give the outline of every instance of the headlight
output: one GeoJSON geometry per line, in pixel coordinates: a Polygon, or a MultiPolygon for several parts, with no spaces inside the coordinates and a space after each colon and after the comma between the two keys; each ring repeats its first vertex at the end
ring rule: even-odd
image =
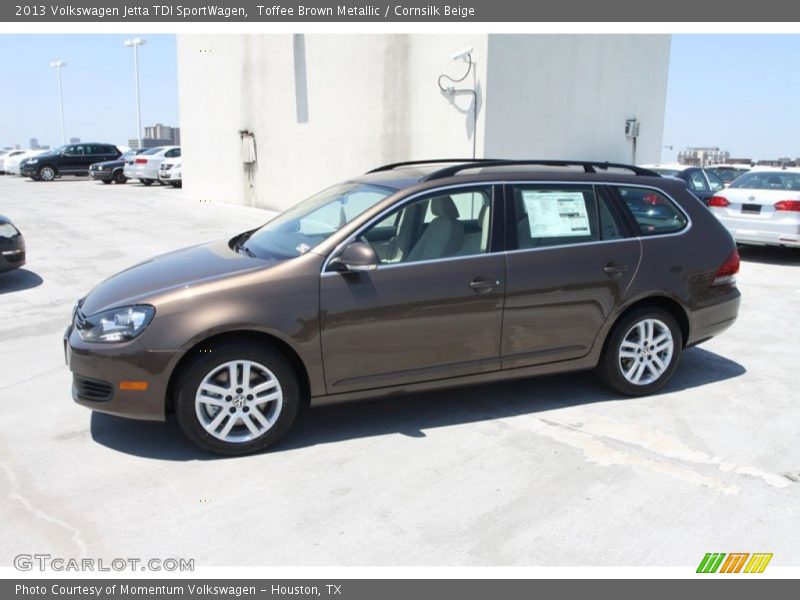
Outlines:
{"type": "Polygon", "coordinates": [[[26,164],[31,165],[29,164],[34,164],[38,162],[38,159],[36,158],[32,158],[27,160],[26,164]]]}
{"type": "Polygon", "coordinates": [[[14,237],[19,233],[17,229],[12,225],[8,223],[0,224],[0,237],[6,238],[10,238],[14,237]]]}
{"type": "Polygon", "coordinates": [[[82,340],[88,342],[124,342],[135,338],[144,330],[151,321],[155,313],[154,307],[147,305],[137,305],[113,309],[76,320],[76,328],[82,340]]]}

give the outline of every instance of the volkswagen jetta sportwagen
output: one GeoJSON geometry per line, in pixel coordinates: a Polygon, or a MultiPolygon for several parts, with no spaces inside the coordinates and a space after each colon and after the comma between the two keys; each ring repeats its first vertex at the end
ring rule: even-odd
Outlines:
{"type": "Polygon", "coordinates": [[[736,320],[740,295],[734,282],[740,261],[730,234],[681,181],[633,166],[565,161],[450,160],[390,164],[329,188],[260,226],[229,239],[185,249],[146,261],[104,281],[78,302],[65,339],[67,362],[73,372],[73,399],[94,410],[140,419],[162,420],[173,411],[187,437],[205,449],[230,455],[258,451],[276,442],[289,428],[302,404],[318,405],[383,395],[593,368],[614,391],[627,395],[649,394],[663,386],[675,371],[682,350],[720,333],[736,320]]]}

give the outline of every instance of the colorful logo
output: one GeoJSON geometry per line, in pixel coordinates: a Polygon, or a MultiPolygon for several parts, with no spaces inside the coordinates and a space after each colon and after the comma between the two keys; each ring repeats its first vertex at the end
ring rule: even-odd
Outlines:
{"type": "Polygon", "coordinates": [[[763,573],[773,556],[773,553],[706,553],[695,572],[699,573],[763,573]]]}

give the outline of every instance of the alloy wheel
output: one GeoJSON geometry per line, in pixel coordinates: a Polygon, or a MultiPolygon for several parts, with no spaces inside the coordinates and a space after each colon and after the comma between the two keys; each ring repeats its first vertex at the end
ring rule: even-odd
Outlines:
{"type": "Polygon", "coordinates": [[[618,359],[620,370],[627,381],[633,385],[644,386],[652,383],[660,378],[668,369],[672,361],[674,350],[674,341],[670,328],[661,320],[654,318],[648,318],[637,322],[628,331],[623,338],[618,351],[618,359]]]}
{"type": "Polygon", "coordinates": [[[43,181],[52,181],[55,177],[55,172],[53,168],[49,167],[42,167],[39,172],[39,178],[43,181]]]}
{"type": "Polygon", "coordinates": [[[260,437],[273,427],[280,415],[283,404],[283,392],[277,377],[266,367],[256,362],[248,360],[232,360],[215,367],[204,376],[195,394],[195,412],[200,423],[207,433],[224,442],[239,443],[251,441],[260,437]]]}

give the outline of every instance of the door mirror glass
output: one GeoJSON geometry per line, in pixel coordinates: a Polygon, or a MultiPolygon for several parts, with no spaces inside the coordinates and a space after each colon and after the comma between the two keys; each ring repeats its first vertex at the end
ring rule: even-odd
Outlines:
{"type": "Polygon", "coordinates": [[[346,246],[338,258],[331,262],[331,269],[341,272],[356,272],[374,270],[379,262],[378,258],[372,246],[366,243],[355,241],[346,246]]]}

